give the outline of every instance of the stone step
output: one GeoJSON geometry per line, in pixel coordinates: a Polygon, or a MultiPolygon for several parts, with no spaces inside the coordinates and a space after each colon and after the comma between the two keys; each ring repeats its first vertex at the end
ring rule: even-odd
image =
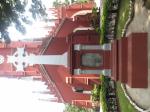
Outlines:
{"type": "Polygon", "coordinates": [[[112,72],[112,76],[111,76],[113,80],[122,82],[123,83],[128,84],[130,87],[135,88],[147,88],[148,84],[148,56],[147,37],[147,33],[133,33],[127,37],[121,37],[123,38],[119,40],[115,40],[112,44],[111,59],[112,72]]]}
{"type": "Polygon", "coordinates": [[[127,50],[127,46],[128,42],[127,44],[127,38],[126,37],[122,37],[122,39],[118,40],[118,73],[119,77],[118,75],[119,80],[123,83],[127,83],[128,78],[127,80],[128,77],[127,76],[127,62],[128,58],[127,60],[128,56],[127,50]]]}
{"type": "Polygon", "coordinates": [[[118,53],[117,49],[118,50],[117,48],[118,44],[117,40],[114,40],[113,44],[112,42],[112,46],[111,57],[110,55],[111,59],[112,73],[111,78],[116,81],[118,81],[118,58],[117,51],[118,53]]]}
{"type": "Polygon", "coordinates": [[[147,33],[132,33],[128,39],[128,60],[127,64],[128,68],[127,75],[128,73],[128,83],[131,87],[136,88],[147,88],[148,86],[148,49],[147,44],[148,42],[147,37],[147,33]]]}

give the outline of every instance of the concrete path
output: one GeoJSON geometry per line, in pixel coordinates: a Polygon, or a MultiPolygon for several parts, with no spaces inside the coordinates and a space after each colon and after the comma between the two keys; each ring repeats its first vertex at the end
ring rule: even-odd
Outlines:
{"type": "Polygon", "coordinates": [[[150,9],[149,11],[143,7],[142,6],[142,0],[134,0],[136,1],[135,4],[135,15],[133,20],[129,26],[127,31],[127,35],[131,33],[132,32],[148,32],[148,74],[149,72],[148,77],[148,88],[146,89],[134,89],[127,86],[125,87],[127,87],[127,91],[131,97],[136,103],[137,104],[141,107],[145,109],[150,109],[150,9]]]}

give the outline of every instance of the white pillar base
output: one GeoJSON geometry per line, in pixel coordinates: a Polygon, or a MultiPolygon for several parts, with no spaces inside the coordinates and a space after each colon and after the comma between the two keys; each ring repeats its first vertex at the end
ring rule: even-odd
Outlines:
{"type": "Polygon", "coordinates": [[[84,94],[92,94],[91,91],[84,90],[83,93],[84,94]]]}
{"type": "Polygon", "coordinates": [[[83,50],[102,50],[106,51],[107,50],[111,50],[111,44],[97,45],[85,45],[78,44],[74,45],[74,50],[78,51],[83,50]]]}
{"type": "Polygon", "coordinates": [[[75,75],[86,74],[98,74],[106,76],[111,76],[111,69],[97,70],[86,70],[78,69],[74,69],[74,73],[75,75]]]}

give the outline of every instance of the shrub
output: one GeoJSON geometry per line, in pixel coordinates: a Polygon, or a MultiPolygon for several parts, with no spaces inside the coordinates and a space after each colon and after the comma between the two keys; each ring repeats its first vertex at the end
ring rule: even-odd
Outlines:
{"type": "Polygon", "coordinates": [[[111,5],[112,1],[113,0],[104,0],[103,3],[103,4],[102,7],[103,5],[101,12],[101,14],[100,25],[101,23],[100,27],[101,31],[100,29],[100,44],[103,44],[107,42],[107,41],[106,37],[105,39],[106,29],[107,31],[106,26],[108,14],[108,11],[111,5]]]}
{"type": "Polygon", "coordinates": [[[100,19],[100,15],[97,7],[93,7],[92,12],[91,19],[92,25],[96,30],[97,26],[99,28],[100,19]]]}
{"type": "Polygon", "coordinates": [[[65,104],[65,108],[64,112],[89,112],[91,111],[85,108],[79,107],[78,107],[74,105],[69,104],[65,104]]]}
{"type": "Polygon", "coordinates": [[[107,77],[103,76],[101,78],[101,85],[100,96],[100,100],[103,110],[103,112],[108,112],[107,98],[107,96],[106,98],[107,94],[109,79],[107,77]]]}
{"type": "Polygon", "coordinates": [[[100,93],[101,86],[99,85],[94,85],[94,89],[90,92],[92,92],[92,101],[99,101],[100,99],[99,93],[100,93]]]}

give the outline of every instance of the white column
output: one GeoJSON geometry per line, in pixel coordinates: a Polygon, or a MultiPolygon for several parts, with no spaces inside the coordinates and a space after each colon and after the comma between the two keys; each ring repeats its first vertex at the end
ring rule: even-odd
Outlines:
{"type": "Polygon", "coordinates": [[[60,55],[31,55],[33,56],[29,55],[29,56],[26,60],[26,62],[32,65],[37,64],[41,64],[56,65],[62,65],[67,66],[67,53],[60,55]]]}
{"type": "Polygon", "coordinates": [[[111,69],[95,70],[86,70],[78,69],[74,69],[74,73],[75,75],[88,74],[98,74],[106,76],[111,76],[111,69]]]}
{"type": "Polygon", "coordinates": [[[75,44],[74,46],[74,50],[80,51],[81,50],[102,50],[106,51],[107,50],[111,50],[111,44],[97,45],[87,45],[75,44]]]}

